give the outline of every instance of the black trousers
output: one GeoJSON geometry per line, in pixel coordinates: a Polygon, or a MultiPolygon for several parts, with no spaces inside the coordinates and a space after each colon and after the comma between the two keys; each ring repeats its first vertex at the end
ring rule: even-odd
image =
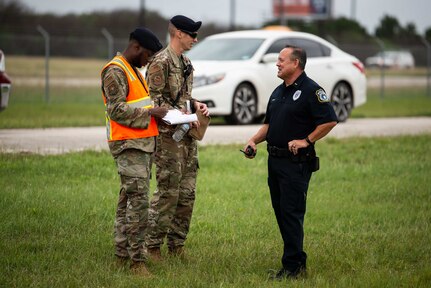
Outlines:
{"type": "Polygon", "coordinates": [[[303,240],[304,236],[303,227],[304,217],[306,209],[306,200],[308,187],[312,172],[308,163],[306,162],[297,163],[293,162],[287,158],[281,158],[269,156],[268,161],[268,183],[270,190],[271,199],[276,218],[284,244],[284,249],[282,259],[282,263],[284,268],[292,272],[299,268],[306,266],[306,260],[307,256],[303,249],[303,240]]]}

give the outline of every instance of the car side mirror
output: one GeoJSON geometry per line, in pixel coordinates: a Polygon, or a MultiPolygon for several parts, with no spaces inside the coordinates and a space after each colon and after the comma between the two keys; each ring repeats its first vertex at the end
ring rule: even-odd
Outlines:
{"type": "Polygon", "coordinates": [[[264,63],[274,63],[278,61],[278,58],[279,54],[277,53],[267,53],[269,54],[265,54],[262,58],[261,62],[264,63]]]}

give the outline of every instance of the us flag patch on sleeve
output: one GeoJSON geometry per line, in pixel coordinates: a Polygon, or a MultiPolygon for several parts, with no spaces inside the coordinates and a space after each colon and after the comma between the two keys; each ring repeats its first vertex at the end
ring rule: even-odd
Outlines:
{"type": "Polygon", "coordinates": [[[325,102],[329,102],[329,98],[326,94],[326,92],[322,89],[318,89],[316,92],[316,94],[318,101],[322,103],[325,102]]]}

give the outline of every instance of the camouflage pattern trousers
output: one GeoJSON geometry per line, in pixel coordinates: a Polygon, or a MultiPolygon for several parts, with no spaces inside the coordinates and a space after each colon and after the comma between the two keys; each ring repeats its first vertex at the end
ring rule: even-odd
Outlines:
{"type": "Polygon", "coordinates": [[[146,236],[146,246],[149,248],[160,247],[163,243],[166,236],[169,249],[184,245],[189,229],[195,199],[196,181],[198,165],[197,146],[196,141],[187,136],[178,143],[173,140],[171,133],[161,133],[157,138],[157,149],[155,157],[156,170],[157,188],[150,203],[148,229],[146,236]]]}
{"type": "Polygon", "coordinates": [[[121,185],[119,195],[114,228],[115,254],[120,257],[130,257],[134,262],[145,261],[147,256],[144,250],[144,234],[148,224],[149,192],[149,182],[151,157],[151,153],[135,149],[126,149],[117,156],[115,158],[121,181],[121,185]]]}

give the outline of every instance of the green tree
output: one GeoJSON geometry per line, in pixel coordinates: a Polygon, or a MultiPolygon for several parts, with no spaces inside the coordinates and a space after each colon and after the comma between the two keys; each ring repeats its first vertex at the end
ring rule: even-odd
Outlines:
{"type": "MultiPolygon", "coordinates": [[[[355,42],[360,41],[369,37],[369,36],[365,28],[360,25],[357,21],[342,17],[335,19],[321,20],[310,21],[300,20],[289,20],[288,26],[294,30],[304,32],[315,34],[320,36],[324,38],[328,35],[330,35],[338,40],[355,42]]],[[[278,20],[274,20],[267,23],[263,26],[270,25],[278,25],[278,20]]]]}
{"type": "Polygon", "coordinates": [[[396,18],[388,15],[385,15],[382,19],[379,26],[377,27],[375,31],[375,35],[380,38],[393,39],[400,35],[401,30],[401,26],[396,18]]]}
{"type": "Polygon", "coordinates": [[[431,27],[428,27],[425,31],[425,37],[428,42],[431,42],[431,27]]]}
{"type": "Polygon", "coordinates": [[[420,37],[417,32],[416,27],[414,23],[407,23],[405,27],[400,24],[396,18],[388,15],[385,15],[382,19],[379,26],[376,28],[375,35],[380,38],[388,40],[391,42],[403,43],[408,44],[412,44],[412,42],[420,42],[420,37]]]}

